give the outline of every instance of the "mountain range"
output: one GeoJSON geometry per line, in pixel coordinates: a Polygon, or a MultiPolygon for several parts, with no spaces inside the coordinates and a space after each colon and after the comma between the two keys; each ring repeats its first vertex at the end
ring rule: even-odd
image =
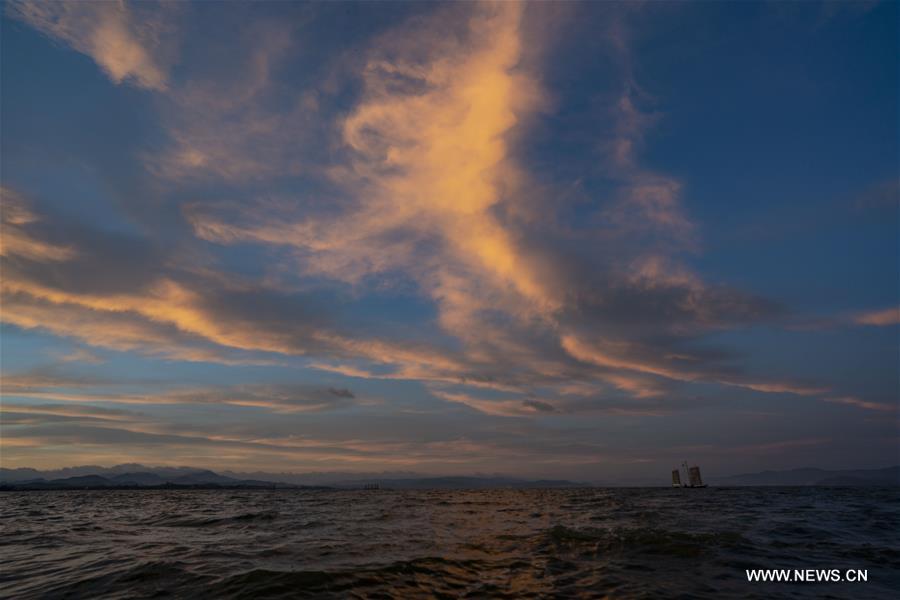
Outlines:
{"type": "Polygon", "coordinates": [[[559,480],[528,480],[497,476],[447,477],[413,477],[414,474],[389,472],[377,474],[345,473],[288,474],[254,473],[252,479],[243,474],[226,471],[227,476],[209,470],[186,467],[148,467],[137,463],[112,467],[86,466],[44,471],[28,468],[10,469],[0,468],[0,485],[16,489],[31,489],[173,487],[292,488],[330,487],[335,488],[358,488],[373,484],[390,489],[447,489],[584,487],[590,484],[559,480]]]}
{"type": "MultiPolygon", "coordinates": [[[[533,480],[494,475],[454,476],[429,476],[408,472],[357,473],[339,472],[297,473],[238,472],[225,471],[221,474],[210,470],[187,467],[152,467],[131,463],[111,467],[83,466],[44,471],[28,468],[0,469],[0,484],[7,488],[24,489],[183,487],[297,488],[324,487],[351,489],[374,484],[386,489],[453,489],[590,487],[594,484],[564,480],[533,480]]],[[[807,468],[782,471],[767,471],[729,476],[707,478],[710,485],[723,487],[748,486],[900,486],[900,465],[880,469],[830,470],[807,468]]]]}
{"type": "Polygon", "coordinates": [[[162,474],[145,467],[141,471],[117,473],[95,474],[81,474],[65,477],[42,476],[42,472],[31,469],[0,469],[0,485],[17,489],[116,488],[171,487],[220,487],[239,488],[307,487],[261,480],[239,479],[218,474],[210,470],[194,469],[180,469],[173,473],[161,468],[162,474]]]}
{"type": "Polygon", "coordinates": [[[878,469],[828,470],[814,468],[804,468],[782,471],[767,471],[723,477],[709,478],[709,484],[719,486],[823,486],[846,487],[875,486],[900,486],[900,465],[878,469]]]}

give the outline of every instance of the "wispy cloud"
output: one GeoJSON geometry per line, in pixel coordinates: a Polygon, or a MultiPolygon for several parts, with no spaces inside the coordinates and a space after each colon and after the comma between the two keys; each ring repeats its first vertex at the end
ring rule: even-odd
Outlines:
{"type": "Polygon", "coordinates": [[[60,352],[54,353],[62,362],[69,363],[102,364],[105,360],[93,352],[85,348],[76,348],[68,352],[60,352]]]}
{"type": "Polygon", "coordinates": [[[832,397],[826,398],[827,402],[858,407],[867,410],[886,412],[896,412],[900,411],[900,406],[896,402],[892,404],[886,404],[868,401],[852,396],[844,396],[842,397],[832,397]]]}
{"type": "Polygon", "coordinates": [[[5,425],[11,425],[34,424],[60,421],[56,417],[61,417],[65,420],[97,421],[130,421],[140,417],[140,413],[119,409],[106,408],[86,405],[67,404],[39,405],[4,402],[0,406],[0,414],[5,425]]]}
{"type": "MultiPolygon", "coordinates": [[[[656,322],[678,334],[694,335],[700,331],[764,317],[772,312],[771,304],[728,289],[707,285],[683,266],[656,253],[636,255],[623,264],[603,264],[604,281],[586,279],[535,237],[553,235],[553,231],[536,231],[511,217],[528,183],[511,147],[517,132],[543,105],[540,87],[524,59],[521,36],[522,4],[484,4],[468,12],[450,11],[415,22],[415,30],[403,28],[378,40],[362,72],[364,87],[360,104],[340,123],[348,160],[333,169],[348,200],[320,217],[288,204],[263,203],[250,207],[198,203],[187,205],[185,214],[200,238],[225,245],[243,242],[296,249],[300,270],[362,287],[373,277],[401,276],[412,279],[437,307],[440,327],[465,345],[462,362],[439,369],[406,364],[394,373],[377,372],[355,365],[318,363],[320,367],[361,376],[443,380],[439,370],[458,380],[462,372],[499,371],[497,362],[525,364],[533,377],[554,380],[584,369],[567,356],[565,340],[593,325],[594,315],[607,313],[610,321],[656,322]],[[434,33],[447,22],[459,23],[460,41],[449,41],[434,33]]],[[[678,182],[640,168],[636,151],[652,120],[635,108],[636,85],[628,72],[625,92],[612,112],[619,124],[609,167],[618,173],[623,199],[602,215],[602,230],[625,231],[627,223],[664,231],[669,238],[685,241],[694,231],[680,207],[678,182]]],[[[650,387],[636,389],[637,378],[618,375],[622,387],[646,396],[650,387]]],[[[540,209],[550,217],[554,210],[550,198],[540,209]]]]}
{"type": "Polygon", "coordinates": [[[880,327],[889,326],[900,324],[900,306],[885,309],[875,310],[858,313],[853,318],[854,322],[861,325],[880,326],[880,327]]]}
{"type": "MultiPolygon", "coordinates": [[[[101,456],[133,430],[142,449],[170,444],[185,456],[227,453],[239,462],[254,454],[288,462],[297,452],[323,462],[439,460],[446,464],[490,464],[491,453],[513,460],[519,450],[541,460],[587,464],[612,456],[595,432],[564,428],[583,419],[596,428],[620,418],[646,422],[663,415],[687,421],[702,407],[754,402],[771,412],[811,405],[790,396],[835,402],[826,414],[886,412],[883,393],[859,393],[825,370],[767,362],[758,335],[814,335],[790,328],[806,319],[777,298],[778,288],[764,283],[765,296],[741,288],[755,277],[722,275],[719,258],[697,260],[711,243],[702,194],[710,194],[704,175],[670,168],[653,152],[654,132],[668,122],[666,99],[641,63],[645,27],[665,9],[647,5],[493,2],[390,5],[369,22],[330,4],[236,4],[214,12],[203,4],[108,2],[7,3],[8,14],[90,59],[114,85],[97,85],[113,107],[142,103],[119,162],[76,169],[72,184],[33,185],[27,173],[3,189],[1,319],[24,339],[69,338],[58,350],[38,352],[60,362],[56,369],[7,375],[1,384],[20,418],[13,443],[87,444],[101,456]],[[158,360],[243,365],[228,377],[254,376],[242,384],[201,383],[218,365],[177,365],[197,375],[190,386],[166,379],[133,386],[62,375],[118,367],[139,369],[158,360]],[[137,420],[65,434],[64,422],[110,419],[97,405],[179,414],[183,422],[137,420]],[[365,412],[385,423],[379,435],[295,433],[283,427],[334,427],[340,416],[365,412]],[[435,414],[455,423],[418,446],[397,432],[412,414],[424,416],[409,428],[434,427],[435,414]],[[106,189],[92,179],[121,173],[121,165],[140,173],[141,183],[106,189]],[[582,15],[590,15],[590,53],[548,33],[583,35],[582,15]],[[80,203],[125,208],[126,218],[95,218],[80,203]],[[223,417],[221,432],[188,421],[186,414],[223,417]],[[260,423],[225,423],[224,413],[253,415],[260,423]],[[579,128],[577,149],[564,140],[567,127],[579,128]],[[586,53],[590,56],[589,82],[577,64],[586,53]],[[258,366],[280,376],[260,384],[258,366]],[[336,23],[352,32],[331,38],[336,23]],[[377,413],[379,399],[396,410],[377,413]]],[[[888,327],[900,322],[897,308],[851,309],[810,324],[808,330],[854,325],[888,327]]],[[[860,209],[886,208],[897,195],[893,179],[859,198],[860,209]]],[[[73,133],[60,154],[71,155],[82,140],[73,133]]]]}
{"type": "Polygon", "coordinates": [[[231,67],[227,73],[216,71],[208,75],[200,69],[190,80],[173,84],[165,97],[162,114],[164,128],[169,138],[162,151],[146,152],[143,157],[147,169],[164,184],[176,187],[180,184],[211,181],[238,184],[312,173],[321,161],[312,150],[320,148],[328,109],[320,106],[320,92],[315,90],[302,91],[298,94],[279,85],[276,74],[277,68],[296,47],[296,26],[303,18],[281,20],[260,20],[234,26],[234,31],[228,30],[205,40],[209,48],[230,62],[231,67]]]}
{"type": "Polygon", "coordinates": [[[506,399],[494,400],[475,397],[469,394],[451,392],[440,390],[432,390],[433,394],[449,402],[465,405],[481,413],[500,416],[514,416],[533,415],[537,413],[552,413],[557,410],[551,404],[541,401],[525,399],[506,399]]]}
{"type": "MultiPolygon", "coordinates": [[[[605,386],[639,399],[659,396],[669,389],[664,380],[735,385],[765,393],[811,393],[819,387],[752,378],[723,365],[719,356],[685,347],[704,332],[757,321],[778,313],[774,303],[704,281],[656,244],[574,261],[556,250],[567,234],[515,216],[530,183],[513,144],[546,103],[522,38],[525,5],[516,2],[445,7],[380,36],[371,46],[358,74],[362,86],[357,104],[336,121],[342,149],[327,175],[343,199],[325,210],[301,201],[261,199],[257,202],[188,202],[183,211],[198,239],[223,245],[250,242],[272,252],[285,247],[302,277],[317,278],[370,293],[373,283],[394,277],[409,281],[436,309],[441,336],[415,340],[356,331],[342,324],[339,310],[252,279],[186,264],[156,247],[89,230],[54,233],[24,203],[14,224],[20,241],[8,251],[3,287],[6,321],[25,328],[39,328],[95,346],[160,355],[174,359],[231,363],[277,361],[279,357],[312,356],[314,367],[356,377],[416,380],[522,393],[515,410],[541,415],[526,403],[536,394],[575,382],[605,386]],[[47,260],[66,262],[62,274],[40,266],[47,260]],[[16,248],[63,248],[36,260],[36,251],[16,248]],[[452,39],[439,34],[449,22],[460,34],[452,39]],[[88,275],[104,271],[103,283],[88,275]]],[[[615,247],[621,240],[603,233],[650,225],[656,238],[683,245],[695,234],[680,205],[680,184],[641,167],[637,155],[647,128],[657,119],[637,108],[642,93],[635,83],[622,24],[610,34],[623,66],[623,94],[610,110],[616,125],[607,167],[618,174],[619,196],[599,213],[600,226],[587,230],[615,247]]],[[[266,22],[267,37],[225,87],[201,80],[169,89],[174,115],[202,113],[185,121],[219,133],[221,122],[269,123],[253,129],[282,153],[283,113],[267,111],[261,98],[273,93],[272,66],[294,43],[291,30],[266,22]]],[[[231,158],[220,156],[186,165],[226,179],[255,179],[262,172],[229,166],[231,158]]],[[[262,158],[258,151],[210,137],[210,147],[255,160],[262,158]]],[[[553,199],[529,197],[530,210],[553,217],[553,199]]],[[[193,137],[193,124],[172,129],[193,137]]]]}
{"type": "Polygon", "coordinates": [[[66,0],[55,2],[38,2],[14,1],[7,4],[9,14],[27,23],[51,37],[70,45],[75,50],[91,57],[114,83],[130,82],[139,87],[155,90],[165,90],[168,82],[168,66],[173,49],[166,46],[171,43],[172,28],[169,21],[173,12],[178,10],[178,3],[85,2],[66,0]]]}
{"type": "Polygon", "coordinates": [[[72,247],[41,240],[28,233],[29,225],[33,224],[40,219],[29,207],[28,203],[23,196],[14,190],[4,186],[0,186],[0,199],[3,209],[0,219],[0,256],[5,257],[16,256],[29,260],[39,262],[56,262],[67,261],[75,256],[75,251],[72,247]]]}
{"type": "Polygon", "coordinates": [[[258,408],[281,412],[314,412],[344,408],[358,403],[356,396],[350,389],[330,386],[320,387],[307,384],[247,384],[223,386],[176,387],[151,393],[119,390],[135,386],[117,382],[69,376],[51,371],[37,371],[18,374],[4,374],[0,380],[0,393],[6,397],[31,398],[79,403],[105,402],[130,405],[226,405],[258,408]]]}

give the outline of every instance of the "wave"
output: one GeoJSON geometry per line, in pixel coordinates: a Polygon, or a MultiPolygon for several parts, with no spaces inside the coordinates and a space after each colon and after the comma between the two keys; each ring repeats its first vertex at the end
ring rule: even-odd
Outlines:
{"type": "MultiPolygon", "coordinates": [[[[796,506],[809,506],[809,492],[778,493],[763,489],[726,491],[717,502],[673,495],[667,490],[511,492],[492,502],[492,493],[472,491],[359,494],[340,492],[313,497],[288,492],[258,495],[159,493],[144,503],[110,501],[104,494],[10,495],[0,507],[1,547],[5,561],[0,573],[0,597],[21,598],[291,598],[494,598],[647,597],[736,598],[754,594],[742,576],[745,568],[807,568],[811,563],[871,569],[865,596],[893,598],[899,585],[900,550],[893,535],[900,520],[900,496],[869,492],[823,492],[815,507],[792,515],[796,506]]],[[[823,590],[818,585],[788,589],[791,598],[818,598],[823,590]]],[[[851,597],[855,590],[833,587],[835,597],[851,597]]]]}
{"type": "MultiPolygon", "coordinates": [[[[525,598],[529,593],[508,593],[490,583],[488,573],[499,566],[480,560],[456,560],[438,557],[423,557],[379,566],[372,565],[333,571],[294,571],[288,572],[257,569],[229,577],[209,587],[210,597],[221,598],[347,598],[351,593],[365,597],[407,599],[411,598],[460,597],[483,597],[488,594],[494,598],[525,598]]],[[[520,561],[519,566],[528,564],[520,561]]]]}
{"type": "Polygon", "coordinates": [[[574,545],[592,545],[599,551],[608,553],[614,551],[631,554],[653,554],[677,557],[695,556],[723,547],[736,547],[748,542],[737,532],[689,533],[658,528],[627,528],[605,529],[592,528],[572,529],[561,525],[557,525],[548,530],[545,535],[549,542],[557,546],[574,545]]]}
{"type": "Polygon", "coordinates": [[[67,599],[65,600],[103,598],[109,599],[122,598],[144,598],[165,596],[172,597],[187,597],[185,591],[201,589],[215,578],[190,572],[184,563],[163,561],[153,561],[142,563],[129,567],[55,586],[35,589],[30,593],[17,593],[16,598],[40,598],[44,600],[67,599]]]}
{"type": "Polygon", "coordinates": [[[212,527],[233,524],[251,523],[257,521],[273,521],[279,517],[278,511],[261,511],[259,512],[250,512],[222,517],[216,517],[200,518],[202,517],[167,516],[157,519],[146,521],[143,524],[147,525],[165,527],[212,527]]]}

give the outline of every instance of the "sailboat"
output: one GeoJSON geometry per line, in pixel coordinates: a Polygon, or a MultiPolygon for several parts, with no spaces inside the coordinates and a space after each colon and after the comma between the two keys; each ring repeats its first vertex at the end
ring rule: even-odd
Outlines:
{"type": "Polygon", "coordinates": [[[687,479],[687,483],[682,483],[681,472],[680,468],[672,470],[672,487],[689,488],[704,488],[708,486],[702,482],[699,466],[689,466],[685,460],[680,467],[684,469],[687,479]]]}

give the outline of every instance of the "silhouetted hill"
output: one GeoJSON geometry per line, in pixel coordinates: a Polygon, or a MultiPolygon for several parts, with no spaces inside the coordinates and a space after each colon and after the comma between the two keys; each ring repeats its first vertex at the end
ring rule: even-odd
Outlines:
{"type": "Polygon", "coordinates": [[[550,488],[573,487],[590,487],[590,484],[561,480],[530,480],[496,477],[442,477],[391,479],[369,478],[336,482],[335,487],[361,487],[366,484],[377,484],[384,489],[477,489],[500,488],[550,488]]]}
{"type": "Polygon", "coordinates": [[[13,482],[40,479],[50,480],[92,475],[97,475],[110,479],[123,475],[133,476],[137,474],[154,474],[166,481],[172,481],[177,478],[202,473],[213,473],[202,469],[189,467],[151,467],[140,464],[131,463],[107,467],[89,465],[46,470],[38,470],[31,468],[18,468],[14,469],[0,468],[0,481],[7,482],[13,482]]]}
{"type": "Polygon", "coordinates": [[[327,475],[328,486],[352,489],[375,483],[386,489],[455,489],[585,487],[589,484],[560,480],[529,480],[496,476],[418,477],[390,477],[398,473],[365,474],[361,473],[343,473],[345,479],[340,479],[338,473],[323,474],[270,474],[262,472],[251,473],[256,477],[249,479],[222,475],[210,470],[184,467],[165,467],[157,468],[134,464],[106,468],[89,466],[43,471],[28,468],[12,469],[0,469],[0,481],[6,488],[27,489],[109,488],[124,487],[136,488],[170,486],[195,487],[271,487],[294,488],[323,487],[322,483],[307,485],[283,482],[290,475],[294,481],[315,480],[327,475]]]}
{"type": "Polygon", "coordinates": [[[374,473],[368,472],[318,472],[302,473],[280,472],[240,472],[224,471],[217,473],[208,470],[190,467],[156,467],[133,463],[129,463],[108,467],[90,465],[44,470],[37,470],[32,468],[0,469],[0,482],[15,482],[62,479],[87,475],[98,475],[111,479],[119,477],[143,477],[147,479],[146,484],[151,484],[150,475],[158,476],[162,482],[188,481],[192,478],[197,478],[225,483],[229,480],[245,480],[275,482],[312,486],[330,485],[337,481],[343,481],[375,477],[383,479],[397,479],[423,477],[419,473],[396,471],[374,473]]]}
{"type": "Polygon", "coordinates": [[[166,479],[152,472],[139,472],[135,473],[125,473],[114,476],[110,479],[118,484],[145,485],[160,485],[166,483],[166,479]]]}
{"type": "Polygon", "coordinates": [[[151,488],[195,488],[199,487],[210,488],[311,488],[317,486],[303,486],[259,480],[244,480],[223,476],[209,470],[199,470],[174,476],[168,476],[146,471],[131,473],[121,473],[105,477],[100,475],[79,475],[71,477],[49,479],[33,476],[40,475],[40,471],[28,470],[5,470],[0,475],[0,485],[4,489],[24,490],[61,489],[151,488]]]}
{"type": "Polygon", "coordinates": [[[50,486],[58,485],[68,487],[111,487],[117,485],[113,481],[97,475],[87,475],[85,476],[80,476],[63,479],[52,480],[45,483],[45,485],[50,486]]]}
{"type": "Polygon", "coordinates": [[[239,482],[240,480],[218,474],[209,470],[199,470],[197,471],[168,479],[171,483],[182,484],[211,484],[230,485],[239,482]]]}
{"type": "Polygon", "coordinates": [[[766,471],[725,477],[709,478],[711,485],[724,486],[879,486],[900,486],[900,465],[886,468],[866,470],[861,469],[853,470],[827,470],[815,468],[805,468],[783,471],[766,471]]]}
{"type": "MultiPolygon", "coordinates": [[[[350,489],[361,488],[368,484],[376,484],[385,489],[455,489],[588,487],[593,484],[563,480],[532,480],[494,475],[432,477],[400,472],[364,473],[240,473],[228,471],[226,476],[210,470],[187,467],[149,467],[137,463],[111,467],[85,466],[43,471],[30,468],[0,469],[0,483],[7,488],[27,486],[34,489],[89,487],[93,488],[178,486],[191,487],[334,487],[350,489]]],[[[709,484],[717,486],[900,486],[900,465],[881,469],[833,470],[806,468],[783,471],[767,471],[722,477],[708,477],[709,484]]]]}

